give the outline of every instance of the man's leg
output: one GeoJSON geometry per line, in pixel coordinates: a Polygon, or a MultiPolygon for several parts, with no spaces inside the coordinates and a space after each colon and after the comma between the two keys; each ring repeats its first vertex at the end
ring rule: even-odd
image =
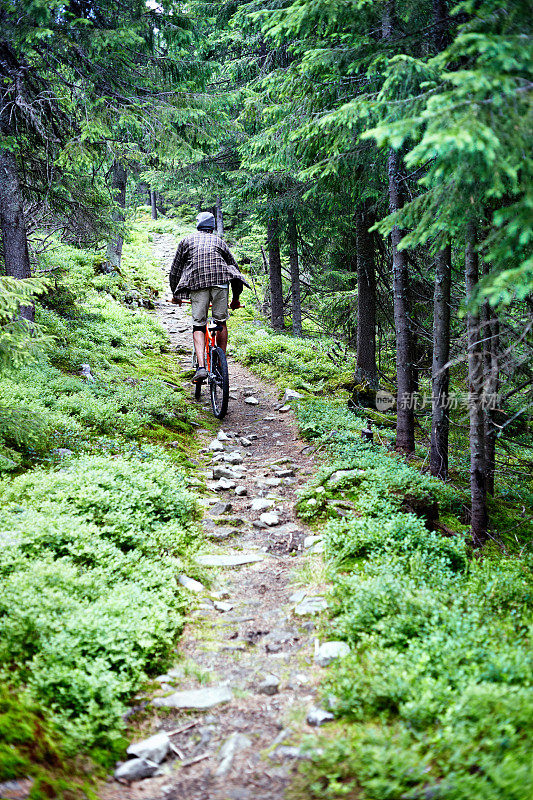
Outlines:
{"type": "Polygon", "coordinates": [[[205,328],[200,330],[193,330],[193,339],[195,351],[197,358],[199,367],[205,367],[205,328]]]}
{"type": "Polygon", "coordinates": [[[216,333],[216,344],[226,353],[228,337],[228,331],[226,321],[228,317],[228,288],[216,287],[212,287],[211,292],[213,318],[222,329],[216,333]]]}
{"type": "Polygon", "coordinates": [[[193,339],[194,347],[198,362],[198,369],[192,381],[203,380],[207,377],[207,373],[205,369],[205,329],[210,297],[209,290],[190,291],[192,318],[193,316],[193,339]]]}
{"type": "Polygon", "coordinates": [[[226,321],[222,322],[218,322],[218,324],[222,329],[216,333],[216,343],[225,353],[227,348],[228,335],[228,331],[226,321]]]}

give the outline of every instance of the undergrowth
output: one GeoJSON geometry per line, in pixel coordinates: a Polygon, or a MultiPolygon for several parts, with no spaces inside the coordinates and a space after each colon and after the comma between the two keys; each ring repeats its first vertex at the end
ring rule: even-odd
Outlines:
{"type": "Polygon", "coordinates": [[[243,363],[248,366],[264,380],[281,384],[302,391],[320,395],[337,390],[352,379],[354,368],[354,359],[336,352],[337,345],[334,339],[324,337],[309,339],[296,339],[289,334],[275,333],[246,320],[246,313],[240,312],[230,324],[234,334],[230,336],[230,351],[243,363]]]}
{"type": "Polygon", "coordinates": [[[529,744],[533,730],[532,656],[530,635],[533,588],[531,556],[504,556],[496,547],[488,547],[483,560],[471,559],[464,525],[460,524],[461,499],[454,490],[421,473],[394,454],[360,440],[362,422],[337,404],[317,399],[299,403],[298,416],[302,434],[326,453],[329,462],[302,491],[298,503],[300,515],[322,529],[332,581],[332,617],[328,622],[328,637],[347,641],[351,654],[332,667],[322,688],[325,699],[343,727],[321,739],[318,750],[310,741],[310,759],[293,788],[293,797],[326,798],[356,797],[371,800],[433,797],[460,800],[482,797],[497,800],[521,800],[533,792],[529,744]],[[445,518],[447,536],[438,525],[445,518]]]}
{"type": "MultiPolygon", "coordinates": [[[[236,355],[264,378],[305,391],[305,397],[294,406],[301,434],[310,441],[325,464],[299,494],[297,513],[323,535],[325,556],[332,584],[330,615],[323,636],[348,642],[351,654],[331,667],[322,686],[323,701],[338,721],[318,738],[307,741],[308,756],[290,793],[292,798],[356,798],[366,800],[441,798],[448,800],[522,800],[533,793],[533,779],[528,747],[533,731],[531,612],[533,605],[532,557],[527,549],[532,531],[528,520],[513,518],[521,533],[515,544],[504,537],[485,548],[483,560],[472,557],[464,512],[468,497],[460,486],[451,487],[420,472],[427,446],[421,441],[412,464],[392,452],[391,422],[362,408],[348,411],[346,394],[338,391],[347,380],[332,362],[333,342],[325,338],[296,339],[266,331],[241,314],[236,355]],[[364,441],[360,435],[372,416],[376,445],[364,441]],[[333,397],[319,397],[333,391],[333,397]]],[[[492,502],[492,515],[503,531],[511,521],[501,500],[492,502]]],[[[514,490],[522,499],[529,488],[524,484],[514,490]]],[[[461,453],[451,456],[459,464],[461,453]]]]}
{"type": "Polygon", "coordinates": [[[162,288],[162,271],[152,258],[147,234],[153,223],[144,217],[132,230],[125,244],[122,272],[111,274],[102,271],[102,255],[59,245],[41,263],[49,289],[36,305],[36,319],[43,333],[41,346],[25,361],[5,362],[0,373],[0,642],[0,782],[30,775],[33,780],[30,798],[91,796],[90,778],[96,764],[108,769],[123,752],[125,726],[123,715],[134,695],[169,664],[187,612],[187,602],[177,583],[178,572],[195,573],[191,559],[198,546],[198,506],[187,489],[186,456],[194,419],[178,380],[179,369],[168,349],[168,339],[159,324],[142,310],[162,288]],[[83,364],[89,365],[90,378],[81,374],[83,364]]]}
{"type": "MultiPolygon", "coordinates": [[[[279,386],[296,388],[306,397],[326,397],[331,401],[320,406],[320,413],[307,413],[302,405],[298,413],[303,433],[322,437],[320,447],[344,457],[350,456],[352,433],[358,439],[369,420],[373,428],[375,441],[384,447],[382,453],[394,448],[396,417],[393,412],[383,413],[364,405],[356,406],[353,399],[355,362],[354,353],[337,339],[328,336],[307,321],[303,338],[272,331],[258,312],[258,299],[251,290],[246,290],[243,296],[247,307],[233,314],[230,323],[230,349],[236,357],[262,378],[279,386]],[[346,409],[349,400],[352,406],[351,413],[346,409]]],[[[531,460],[532,452],[526,426],[520,440],[507,442],[503,437],[497,441],[497,462],[502,464],[495,475],[495,495],[488,500],[492,531],[500,544],[508,553],[518,552],[533,539],[533,518],[530,511],[533,501],[533,478],[524,468],[531,460]]],[[[469,504],[469,447],[464,408],[460,406],[451,412],[452,422],[450,429],[450,474],[457,506],[463,506],[461,517],[467,518],[465,512],[469,504]]],[[[417,413],[415,454],[410,464],[420,473],[427,469],[430,437],[430,408],[417,413]]],[[[466,377],[462,368],[453,367],[451,390],[464,393],[466,377]]],[[[458,513],[457,508],[449,518],[446,512],[441,513],[441,522],[454,531],[465,529],[456,519],[458,513]]],[[[389,373],[395,368],[392,350],[387,345],[382,355],[389,373]]],[[[383,375],[383,388],[394,391],[394,384],[383,375]]],[[[391,472],[395,472],[400,461],[389,461],[391,472]]],[[[420,391],[430,395],[430,387],[421,383],[420,391]]]]}
{"type": "Polygon", "coordinates": [[[172,466],[161,459],[140,463],[134,459],[80,456],[57,470],[32,470],[4,484],[1,488],[0,571],[3,587],[0,603],[0,664],[5,676],[30,690],[31,695],[48,709],[66,737],[69,750],[101,748],[112,751],[119,740],[125,701],[141,686],[148,668],[152,675],[164,668],[183,620],[184,602],[177,589],[176,575],[194,549],[197,535],[192,522],[197,513],[195,503],[172,466]]]}
{"type": "MultiPolygon", "coordinates": [[[[94,449],[99,436],[131,438],[158,438],[162,429],[166,430],[170,441],[179,440],[180,434],[191,432],[192,412],[187,409],[182,389],[176,385],[178,370],[174,359],[167,352],[167,337],[159,324],[136,306],[126,306],[108,293],[110,276],[96,272],[97,254],[65,247],[62,261],[63,247],[53,251],[55,289],[36,306],[36,320],[51,342],[38,357],[23,365],[6,366],[0,374],[0,471],[12,471],[39,461],[54,461],[58,447],[76,450],[94,449]],[[89,365],[94,381],[80,375],[83,364],[89,365]]],[[[133,256],[137,254],[142,275],[134,285],[146,292],[162,281],[160,266],[146,260],[144,250],[132,249],[125,243],[124,260],[133,271],[133,256]],[[152,273],[145,274],[151,264],[152,273]]],[[[133,290],[123,275],[119,279],[123,299],[133,290]]],[[[135,231],[130,236],[135,239],[139,234],[135,231]]]]}

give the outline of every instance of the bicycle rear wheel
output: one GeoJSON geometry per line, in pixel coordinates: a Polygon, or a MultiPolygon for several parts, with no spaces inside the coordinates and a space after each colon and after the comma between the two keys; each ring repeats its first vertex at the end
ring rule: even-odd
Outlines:
{"type": "Polygon", "coordinates": [[[229,395],[229,375],[226,356],[220,347],[215,347],[211,352],[211,365],[210,386],[211,402],[213,413],[216,418],[221,419],[226,415],[228,407],[229,395]]]}

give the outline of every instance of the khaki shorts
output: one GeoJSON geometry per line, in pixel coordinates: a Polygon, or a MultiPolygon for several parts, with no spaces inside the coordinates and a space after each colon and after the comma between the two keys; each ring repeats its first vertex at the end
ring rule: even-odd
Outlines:
{"type": "Polygon", "coordinates": [[[229,318],[228,309],[228,296],[229,292],[228,288],[215,286],[190,292],[191,307],[194,326],[203,327],[207,324],[209,304],[212,303],[212,317],[214,321],[221,322],[225,321],[229,318]]]}

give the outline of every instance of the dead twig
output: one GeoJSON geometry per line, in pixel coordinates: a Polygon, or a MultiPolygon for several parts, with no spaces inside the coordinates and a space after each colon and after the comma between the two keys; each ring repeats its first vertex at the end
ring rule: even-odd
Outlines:
{"type": "Polygon", "coordinates": [[[177,755],[179,759],[183,761],[184,759],[184,754],[172,743],[170,743],[170,747],[173,752],[177,755]]]}
{"type": "Polygon", "coordinates": [[[212,753],[208,752],[189,760],[182,763],[183,768],[191,766],[194,764],[211,757],[212,753]]]}
{"type": "Polygon", "coordinates": [[[194,721],[180,728],[174,730],[167,733],[167,736],[170,737],[177,735],[186,731],[198,725],[198,721],[194,721]]]}

